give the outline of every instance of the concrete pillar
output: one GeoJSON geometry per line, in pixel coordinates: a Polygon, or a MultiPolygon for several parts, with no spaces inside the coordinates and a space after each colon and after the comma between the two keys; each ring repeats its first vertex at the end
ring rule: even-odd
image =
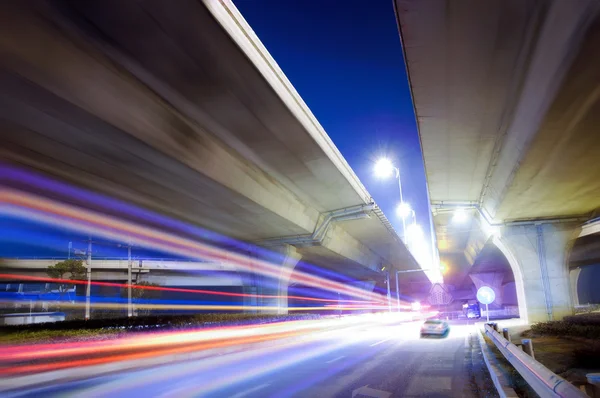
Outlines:
{"type": "Polygon", "coordinates": [[[285,245],[278,249],[284,256],[281,266],[278,281],[278,290],[277,311],[278,314],[288,314],[288,294],[289,282],[295,267],[302,257],[297,251],[295,247],[290,245],[285,245]]]}
{"type": "Polygon", "coordinates": [[[581,273],[581,267],[576,267],[578,268],[571,269],[569,272],[570,285],[573,304],[575,306],[581,305],[580,304],[579,300],[578,287],[578,283],[579,277],[581,273]]]}
{"type": "Polygon", "coordinates": [[[509,226],[505,227],[502,232],[502,237],[494,237],[494,242],[506,256],[514,273],[520,316],[530,323],[551,320],[557,320],[573,313],[573,305],[571,294],[569,275],[566,259],[568,249],[575,236],[577,225],[571,224],[548,224],[509,226]]]}
{"type": "Polygon", "coordinates": [[[294,246],[285,244],[280,246],[270,247],[268,249],[278,254],[272,257],[277,259],[263,259],[263,261],[278,261],[280,264],[280,270],[277,278],[270,277],[262,275],[256,272],[252,273],[248,273],[244,279],[244,292],[250,294],[257,295],[260,297],[244,297],[245,312],[255,313],[256,310],[252,308],[257,306],[263,308],[257,311],[261,313],[278,314],[288,314],[288,301],[287,297],[288,293],[289,282],[296,264],[300,261],[301,257],[294,246]]]}

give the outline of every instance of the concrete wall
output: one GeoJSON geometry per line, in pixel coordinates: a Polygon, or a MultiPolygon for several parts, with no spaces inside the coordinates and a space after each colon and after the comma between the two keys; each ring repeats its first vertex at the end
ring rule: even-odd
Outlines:
{"type": "Polygon", "coordinates": [[[530,322],[536,322],[561,319],[565,316],[573,314],[573,305],[568,268],[566,262],[568,250],[577,230],[577,226],[569,224],[541,224],[533,225],[512,226],[503,228],[501,237],[494,237],[493,241],[497,245],[507,258],[514,273],[516,290],[521,317],[530,322]]]}

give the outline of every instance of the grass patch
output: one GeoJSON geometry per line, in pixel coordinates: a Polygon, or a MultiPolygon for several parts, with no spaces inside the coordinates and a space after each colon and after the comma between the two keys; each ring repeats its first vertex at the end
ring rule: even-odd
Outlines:
{"type": "Polygon", "coordinates": [[[181,330],[220,325],[234,326],[241,325],[260,324],[285,321],[319,319],[320,315],[310,314],[273,315],[240,314],[196,314],[192,315],[164,316],[150,316],[114,319],[72,320],[62,322],[25,325],[19,325],[3,327],[0,334],[0,343],[10,344],[59,340],[80,340],[100,337],[113,338],[123,334],[147,331],[172,330],[181,330]]]}
{"type": "Polygon", "coordinates": [[[600,339],[600,314],[595,313],[593,314],[589,314],[566,317],[562,320],[558,321],[541,322],[531,326],[531,334],[541,336],[563,336],[578,337],[590,339],[600,339]]]}
{"type": "Polygon", "coordinates": [[[555,373],[576,384],[585,382],[585,373],[600,371],[600,313],[589,313],[566,317],[560,321],[543,322],[532,325],[530,330],[523,333],[524,337],[532,338],[536,360],[555,373]]]}

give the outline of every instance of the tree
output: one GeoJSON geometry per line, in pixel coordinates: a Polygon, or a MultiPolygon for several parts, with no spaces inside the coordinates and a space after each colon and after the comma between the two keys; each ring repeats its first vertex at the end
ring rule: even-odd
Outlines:
{"type": "MultiPolygon", "coordinates": [[[[132,300],[134,303],[139,301],[141,299],[154,299],[159,298],[161,294],[161,290],[142,288],[145,287],[158,287],[158,284],[145,281],[140,281],[133,285],[132,286],[132,300]],[[143,287],[141,288],[135,288],[138,287],[143,287]]],[[[128,297],[128,289],[126,288],[121,290],[121,297],[126,298],[128,297]]],[[[140,311],[144,314],[149,314],[151,310],[140,311]]]]}
{"type": "MultiPolygon", "coordinates": [[[[49,266],[46,271],[49,277],[56,279],[60,279],[81,280],[85,280],[87,271],[87,267],[83,266],[82,260],[69,259],[57,263],[53,266],[49,266]]],[[[61,294],[65,291],[66,282],[65,284],[62,280],[59,284],[59,290],[61,294]]]]}
{"type": "Polygon", "coordinates": [[[86,276],[87,268],[82,264],[82,260],[69,259],[56,263],[55,265],[47,267],[47,273],[51,278],[60,279],[84,280],[86,276]]]}

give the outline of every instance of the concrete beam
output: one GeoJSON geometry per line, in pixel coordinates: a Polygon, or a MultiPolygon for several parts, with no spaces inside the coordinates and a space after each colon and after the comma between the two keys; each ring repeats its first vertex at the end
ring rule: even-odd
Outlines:
{"type": "Polygon", "coordinates": [[[597,219],[591,220],[583,225],[580,232],[579,237],[583,237],[589,235],[595,234],[600,232],[600,218],[595,218],[597,219]]]}
{"type": "MultiPolygon", "coordinates": [[[[141,260],[132,260],[132,268],[145,270],[184,271],[236,271],[236,267],[229,263],[199,262],[187,261],[143,259],[141,260]]],[[[65,259],[12,259],[8,258],[3,261],[2,266],[8,268],[13,268],[19,270],[24,270],[45,269],[65,259]]],[[[92,268],[103,270],[122,270],[126,271],[128,268],[128,259],[109,260],[103,259],[92,259],[92,268]]]]}
{"type": "MultiPolygon", "coordinates": [[[[203,287],[218,286],[245,286],[242,278],[239,274],[235,273],[220,274],[216,272],[212,272],[209,274],[186,274],[184,275],[180,272],[171,271],[156,273],[149,272],[146,268],[146,270],[134,270],[133,277],[134,280],[156,283],[161,286],[194,286],[199,288],[203,287]]],[[[126,271],[98,270],[92,269],[91,280],[98,282],[116,282],[126,284],[128,279],[126,271]]],[[[25,270],[14,271],[17,280],[19,275],[33,277],[47,278],[48,276],[46,272],[31,269],[25,270]]]]}

